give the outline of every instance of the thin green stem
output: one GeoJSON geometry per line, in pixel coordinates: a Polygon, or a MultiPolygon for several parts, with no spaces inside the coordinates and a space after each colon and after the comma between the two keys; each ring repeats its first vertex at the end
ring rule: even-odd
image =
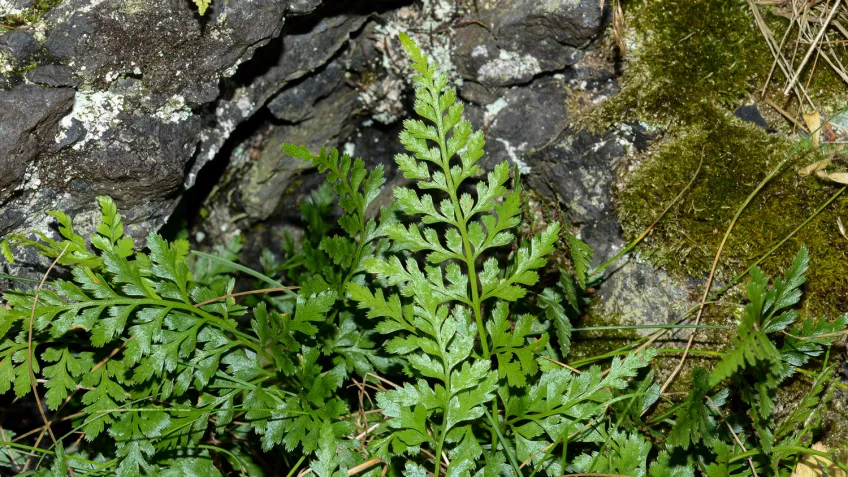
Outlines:
{"type": "MultiPolygon", "coordinates": [[[[434,111],[437,119],[436,123],[439,136],[439,144],[442,161],[441,165],[445,175],[449,196],[454,209],[456,224],[459,230],[463,245],[464,258],[471,288],[472,300],[472,307],[484,356],[487,360],[491,356],[481,312],[482,303],[480,297],[477,278],[474,253],[468,236],[467,225],[468,220],[463,211],[456,192],[457,184],[454,184],[450,169],[450,157],[448,157],[446,146],[447,142],[446,137],[447,132],[444,127],[444,120],[437,107],[434,111]]],[[[438,105],[439,93],[431,88],[435,105],[438,105]]]]}
{"type": "Polygon", "coordinates": [[[287,477],[292,477],[297,470],[303,462],[307,456],[303,455],[302,455],[298,461],[295,464],[286,476],[287,477]]]}
{"type": "MultiPolygon", "coordinates": [[[[822,457],[832,462],[844,471],[848,472],[848,465],[838,461],[838,459],[834,460],[834,456],[826,452],[818,451],[810,448],[795,446],[774,446],[771,453],[778,453],[782,452],[804,454],[822,457]]],[[[757,455],[763,454],[762,449],[754,449],[735,455],[728,460],[728,463],[732,463],[757,455]]]]}
{"type": "MultiPolygon", "coordinates": [[[[446,146],[447,142],[443,116],[438,109],[440,93],[432,86],[430,92],[433,99],[437,130],[439,137],[439,144],[442,161],[441,165],[445,178],[450,199],[454,209],[456,224],[459,230],[463,245],[464,259],[466,266],[471,289],[471,306],[479,334],[484,359],[489,360],[491,355],[482,315],[482,301],[479,292],[475,261],[476,257],[470,240],[468,236],[467,225],[469,217],[465,216],[457,196],[457,190],[458,184],[454,184],[450,169],[450,160],[446,146]]],[[[492,449],[496,448],[498,437],[497,433],[491,433],[492,449]]],[[[497,401],[495,399],[492,404],[492,412],[494,416],[498,413],[497,401]]],[[[436,476],[438,477],[438,466],[436,476]]]]}
{"type": "Polygon", "coordinates": [[[246,475],[247,470],[244,464],[240,458],[231,452],[223,448],[216,446],[206,445],[200,444],[195,447],[200,449],[211,450],[225,454],[232,458],[241,467],[240,472],[241,475],[246,475]]]}
{"type": "MultiPolygon", "coordinates": [[[[197,251],[192,251],[191,253],[229,267],[235,270],[245,273],[269,284],[276,288],[284,288],[283,284],[263,274],[252,269],[236,263],[211,254],[197,251]]],[[[290,290],[286,293],[292,296],[296,296],[296,294],[290,290]]]]}
{"type": "MultiPolygon", "coordinates": [[[[503,437],[495,419],[484,407],[483,410],[486,416],[493,428],[495,433],[499,436],[504,443],[503,447],[510,463],[514,471],[516,476],[522,475],[517,461],[512,449],[508,447],[507,442],[503,437]]],[[[495,453],[498,449],[494,448],[490,450],[495,453]]]]}

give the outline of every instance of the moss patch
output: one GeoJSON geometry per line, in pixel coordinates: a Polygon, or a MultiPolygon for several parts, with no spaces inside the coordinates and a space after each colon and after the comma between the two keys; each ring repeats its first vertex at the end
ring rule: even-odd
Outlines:
{"type": "Polygon", "coordinates": [[[628,24],[625,35],[629,49],[621,93],[601,110],[598,119],[609,120],[636,119],[659,123],[699,122],[700,104],[733,104],[746,94],[752,84],[765,78],[771,65],[771,57],[766,45],[761,41],[745,1],[739,0],[640,0],[623,3],[628,24]]]}
{"type": "Polygon", "coordinates": [[[4,26],[0,28],[0,32],[6,31],[11,27],[13,28],[37,23],[46,12],[62,3],[62,0],[36,0],[32,7],[19,13],[0,16],[0,22],[4,26]]]}
{"type": "MultiPolygon", "coordinates": [[[[737,209],[765,176],[793,150],[794,143],[734,119],[715,115],[708,129],[697,127],[665,139],[650,149],[618,197],[618,211],[627,237],[632,239],[655,219],[692,177],[703,153],[703,167],[698,178],[681,202],[674,206],[643,244],[641,250],[657,265],[685,276],[706,277],[722,237],[737,209]]],[[[752,263],[802,222],[839,189],[835,185],[811,177],[799,177],[797,169],[820,158],[816,155],[807,155],[804,159],[788,166],[755,197],[738,221],[722,255],[717,280],[726,281],[752,263]]],[[[848,276],[843,272],[848,259],[848,242],[838,233],[837,217],[848,212],[848,196],[841,196],[762,265],[768,276],[777,276],[791,261],[801,244],[809,246],[812,258],[806,294],[811,311],[832,315],[844,311],[848,302],[848,276]]]]}

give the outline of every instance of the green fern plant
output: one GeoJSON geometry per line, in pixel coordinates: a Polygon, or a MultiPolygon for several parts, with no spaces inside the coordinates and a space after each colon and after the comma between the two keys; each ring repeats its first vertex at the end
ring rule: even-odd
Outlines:
{"type": "MultiPolygon", "coordinates": [[[[375,330],[388,337],[385,350],[403,360],[415,381],[377,395],[377,401],[389,423],[369,447],[372,454],[388,460],[397,455],[431,455],[438,475],[444,455],[449,459],[448,473],[476,469],[481,458],[492,472],[507,460],[541,458],[531,452],[561,438],[602,415],[605,403],[613,397],[608,388],[623,389],[629,376],[648,363],[650,352],[615,362],[605,379],[597,367],[579,380],[570,371],[550,369],[540,377],[570,391],[568,398],[537,402],[543,408],[529,408],[527,393],[546,393],[547,386],[530,386],[540,375],[539,355],[547,345],[548,333],[535,333],[540,325],[535,315],[510,316],[509,303],[524,299],[559,240],[561,224],[554,222],[519,249],[507,267],[499,265],[497,249],[513,244],[522,206],[519,192],[506,190],[510,169],[506,162],[499,164],[468,193],[464,185],[482,172],[478,163],[483,154],[484,138],[462,119],[463,107],[456,99],[455,90],[446,88],[447,76],[437,73],[436,66],[405,34],[400,38],[418,75],[413,78],[416,92],[415,111],[424,120],[406,120],[400,138],[408,153],[394,157],[399,169],[421,192],[404,187],[393,189],[398,211],[414,221],[408,225],[393,219],[392,211],[384,211],[380,226],[359,226],[359,248],[347,241],[327,243],[328,253],[356,259],[362,246],[374,237],[387,237],[394,253],[372,255],[362,261],[363,269],[397,292],[388,294],[356,281],[345,282],[347,294],[372,319],[379,319],[375,330]],[[567,415],[576,405],[585,408],[579,415],[567,415]],[[413,254],[424,255],[424,269],[413,254]],[[480,440],[482,429],[489,437],[488,442],[480,440]]],[[[339,169],[335,151],[314,155],[295,146],[283,146],[286,151],[331,171],[330,181],[347,168],[350,160],[342,157],[339,169]]],[[[552,321],[558,321],[561,341],[567,341],[570,329],[564,312],[550,289],[540,296],[552,321]]],[[[580,249],[581,276],[585,276],[588,253],[584,244],[580,249]]],[[[340,203],[348,214],[360,200],[340,203]]],[[[351,233],[354,220],[342,228],[351,233]]],[[[562,469],[552,464],[549,475],[562,469]]]]}

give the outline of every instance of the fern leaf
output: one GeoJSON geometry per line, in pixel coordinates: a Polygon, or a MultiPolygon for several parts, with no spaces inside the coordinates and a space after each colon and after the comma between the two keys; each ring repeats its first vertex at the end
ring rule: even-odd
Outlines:
{"type": "Polygon", "coordinates": [[[590,268],[590,263],[593,255],[593,251],[591,247],[566,230],[566,238],[571,254],[572,261],[574,266],[576,279],[582,289],[586,288],[588,277],[588,272],[590,268]]]}
{"type": "Polygon", "coordinates": [[[205,13],[212,1],[213,0],[193,0],[193,1],[198,8],[198,12],[201,16],[205,15],[205,13]]]}

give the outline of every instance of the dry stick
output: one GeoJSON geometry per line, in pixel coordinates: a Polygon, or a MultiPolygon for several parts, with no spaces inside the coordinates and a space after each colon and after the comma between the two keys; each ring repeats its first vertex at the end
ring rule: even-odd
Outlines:
{"type": "Polygon", "coordinates": [[[846,73],[844,67],[839,60],[838,56],[834,55],[834,59],[837,64],[834,63],[830,58],[827,52],[822,52],[822,56],[825,60],[832,68],[842,79],[843,81],[848,82],[848,73],[846,73]]]}
{"type": "Polygon", "coordinates": [[[268,293],[292,290],[300,288],[295,286],[291,286],[289,287],[280,287],[261,289],[235,293],[232,293],[208,300],[194,305],[196,307],[200,307],[209,304],[224,300],[231,298],[248,295],[268,293]]]}
{"type": "Polygon", "coordinates": [[[783,109],[769,99],[765,98],[764,101],[767,105],[771,107],[785,118],[791,122],[798,128],[804,132],[808,134],[810,133],[808,129],[788,112],[783,109]]]}
{"type": "MultiPolygon", "coordinates": [[[[33,353],[33,341],[32,343],[35,314],[40,293],[52,269],[65,253],[70,243],[66,243],[62,251],[50,265],[44,275],[36,290],[33,301],[28,330],[27,352],[28,354],[28,369],[31,382],[31,388],[38,408],[41,416],[54,445],[57,446],[57,440],[50,426],[50,422],[45,414],[37,389],[37,384],[32,364],[34,358],[33,353]]],[[[32,459],[28,458],[23,470],[26,471],[32,459]]],[[[76,475],[68,462],[68,468],[72,476],[76,475]]]]}
{"type": "MultiPolygon", "coordinates": [[[[721,242],[713,262],[702,299],[698,308],[695,324],[699,326],[705,304],[708,298],[712,283],[722,251],[730,234],[738,219],[747,206],[765,185],[778,174],[789,161],[788,156],[768,174],[752,192],[740,206],[727,229],[721,242]]],[[[659,393],[663,393],[668,387],[682,368],[697,333],[697,329],[695,329],[690,336],[681,359],[661,388],[659,393]]]]}
{"type": "MultiPolygon", "coordinates": [[[[775,59],[768,75],[765,81],[761,94],[764,97],[767,91],[768,86],[774,73],[775,68],[781,60],[775,54],[775,59]]],[[[781,40],[780,45],[775,49],[779,53],[783,48],[788,37],[793,28],[795,21],[791,20],[781,40]]],[[[768,38],[764,38],[769,45],[771,51],[773,46],[770,43],[768,38]]],[[[785,73],[785,68],[781,64],[781,68],[785,73]]],[[[756,7],[752,4],[751,4],[752,8],[756,7]]],[[[767,37],[764,33],[763,37],[767,37]]]]}
{"type": "MultiPolygon", "coordinates": [[[[753,0],[747,0],[750,7],[755,18],[755,22],[760,29],[765,40],[775,61],[787,79],[791,76],[790,64],[774,44],[774,39],[768,26],[763,19],[759,10],[753,0]]],[[[802,90],[804,97],[813,105],[811,98],[807,94],[806,90],[802,90]]],[[[803,99],[796,89],[796,94],[798,95],[799,103],[803,103],[803,99]]],[[[799,21],[799,32],[801,28],[799,21]]],[[[789,23],[791,28],[792,22],[789,23]]]]}
{"type": "Polygon", "coordinates": [[[383,476],[387,474],[388,466],[383,459],[375,458],[348,470],[347,475],[352,476],[375,465],[380,464],[385,465],[381,474],[383,476]]]}
{"type": "Polygon", "coordinates": [[[540,356],[541,358],[558,365],[571,371],[577,374],[583,374],[581,373],[583,372],[578,369],[568,365],[552,359],[544,356],[540,356]]]}
{"type": "Polygon", "coordinates": [[[799,77],[801,72],[814,51],[818,48],[818,44],[832,18],[838,10],[841,0],[836,0],[832,8],[830,13],[820,29],[798,68],[790,81],[789,85],[784,90],[784,95],[788,95],[789,91],[793,88],[799,77]]]}

